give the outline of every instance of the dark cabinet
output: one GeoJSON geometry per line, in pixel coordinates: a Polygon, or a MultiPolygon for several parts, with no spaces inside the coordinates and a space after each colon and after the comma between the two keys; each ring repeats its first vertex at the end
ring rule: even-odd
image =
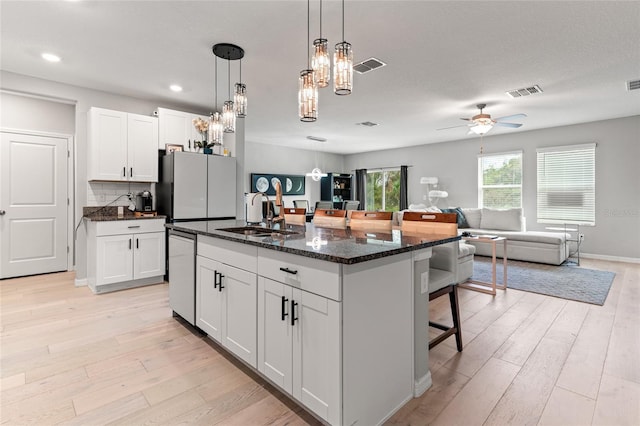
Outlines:
{"type": "Polygon", "coordinates": [[[349,200],[353,200],[354,195],[352,181],[352,175],[350,174],[328,173],[328,177],[321,177],[321,201],[332,201],[334,209],[341,209],[343,205],[343,201],[349,200]]]}

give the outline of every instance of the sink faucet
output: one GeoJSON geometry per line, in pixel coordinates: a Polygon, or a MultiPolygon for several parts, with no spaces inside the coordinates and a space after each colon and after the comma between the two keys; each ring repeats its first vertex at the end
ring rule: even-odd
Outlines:
{"type": "Polygon", "coordinates": [[[262,198],[262,196],[266,197],[267,201],[267,224],[269,228],[273,219],[273,212],[271,209],[271,202],[268,195],[266,193],[262,192],[258,192],[252,197],[251,201],[251,205],[254,205],[254,201],[256,197],[260,195],[262,198]]]}
{"type": "Polygon", "coordinates": [[[273,219],[273,223],[280,223],[280,229],[284,229],[285,225],[284,208],[284,204],[282,198],[282,188],[281,184],[278,180],[275,185],[276,195],[275,205],[279,207],[278,216],[273,219]]]}

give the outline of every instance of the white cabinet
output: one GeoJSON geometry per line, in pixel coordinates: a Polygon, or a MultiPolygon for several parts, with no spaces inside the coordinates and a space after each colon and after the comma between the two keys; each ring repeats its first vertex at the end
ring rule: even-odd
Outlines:
{"type": "Polygon", "coordinates": [[[88,283],[93,292],[98,293],[136,286],[163,282],[163,277],[165,273],[165,243],[164,220],[158,219],[142,219],[138,220],[110,221],[100,222],[90,221],[88,225],[88,283]]]}
{"type": "Polygon", "coordinates": [[[191,148],[193,148],[193,142],[197,140],[202,140],[202,136],[195,128],[193,124],[193,119],[198,117],[208,121],[209,116],[195,114],[163,108],[158,108],[159,130],[158,149],[164,150],[167,144],[174,144],[183,145],[185,151],[189,151],[188,141],[191,141],[191,148]]]}
{"type": "Polygon", "coordinates": [[[158,177],[157,155],[158,135],[158,120],[154,117],[133,114],[93,107],[88,112],[88,163],[87,172],[88,180],[152,182],[156,182],[158,177]]]}
{"type": "MultiPolygon", "coordinates": [[[[258,280],[258,370],[268,378],[323,419],[332,424],[339,424],[341,420],[341,405],[340,344],[341,328],[340,303],[323,296],[311,293],[281,282],[260,276],[258,280]]],[[[284,274],[296,276],[305,266],[297,267],[289,262],[283,263],[284,274]]],[[[263,262],[259,258],[259,268],[261,275],[263,262]]],[[[327,262],[314,261],[319,264],[327,262]]]]}
{"type": "Polygon", "coordinates": [[[256,347],[257,343],[256,329],[257,279],[255,273],[223,262],[235,263],[241,267],[246,267],[242,262],[234,262],[236,255],[225,248],[217,247],[213,253],[201,249],[202,244],[198,244],[196,283],[196,325],[234,354],[255,368],[257,361],[256,347]],[[220,260],[215,260],[210,257],[216,257],[220,260]],[[219,256],[215,256],[216,250],[219,256]],[[225,256],[230,253],[230,257],[225,256]]]}

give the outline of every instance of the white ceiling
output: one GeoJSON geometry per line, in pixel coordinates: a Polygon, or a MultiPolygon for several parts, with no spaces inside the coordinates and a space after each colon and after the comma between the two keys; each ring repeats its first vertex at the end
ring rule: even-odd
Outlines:
{"type": "MultiPolygon", "coordinates": [[[[193,111],[211,111],[214,101],[214,57],[210,49],[214,43],[229,42],[242,46],[247,53],[241,65],[249,96],[246,139],[253,142],[316,149],[319,143],[304,139],[309,135],[327,138],[322,151],[352,153],[469,138],[465,127],[439,131],[435,129],[464,124],[459,118],[476,114],[475,104],[487,103],[485,111],[495,118],[518,113],[528,114],[521,129],[495,128],[488,135],[522,131],[640,114],[640,90],[628,93],[625,81],[640,79],[640,1],[370,1],[345,0],[345,39],[353,45],[355,63],[375,56],[389,65],[365,75],[354,74],[353,94],[336,97],[329,88],[320,90],[318,122],[301,124],[297,115],[297,76],[306,66],[306,1],[1,1],[1,70],[165,103],[182,105],[193,111]],[[539,83],[545,93],[513,99],[503,92],[539,83]],[[44,51],[54,52],[64,59],[58,64],[45,63],[39,56],[44,51]],[[182,84],[184,91],[178,94],[168,91],[170,83],[182,84]],[[355,124],[365,121],[380,123],[372,128],[355,124]]],[[[332,46],[340,39],[341,1],[323,0],[323,34],[332,46]]],[[[227,61],[219,60],[218,101],[220,106],[227,96],[227,61]]],[[[318,0],[311,4],[311,39],[318,37],[318,0]]],[[[231,85],[238,79],[238,62],[231,63],[231,85]]]]}

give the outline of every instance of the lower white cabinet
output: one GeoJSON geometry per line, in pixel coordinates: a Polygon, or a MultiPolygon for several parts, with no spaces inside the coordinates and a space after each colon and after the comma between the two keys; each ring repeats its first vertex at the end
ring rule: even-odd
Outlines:
{"type": "Polygon", "coordinates": [[[257,342],[256,331],[256,315],[257,291],[256,274],[200,255],[197,257],[196,312],[196,325],[234,354],[255,368],[257,364],[256,346],[257,342]]]}
{"type": "Polygon", "coordinates": [[[322,418],[332,424],[340,424],[341,381],[340,376],[340,303],[330,299],[260,276],[258,280],[258,370],[277,385],[322,418]]]}
{"type": "Polygon", "coordinates": [[[165,271],[165,243],[164,220],[143,219],[119,221],[89,222],[88,229],[88,283],[91,289],[96,293],[136,286],[162,282],[165,271]]]}

